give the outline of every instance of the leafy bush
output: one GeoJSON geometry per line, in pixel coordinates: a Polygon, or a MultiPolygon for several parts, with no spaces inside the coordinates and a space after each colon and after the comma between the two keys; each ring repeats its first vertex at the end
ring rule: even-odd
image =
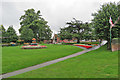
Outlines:
{"type": "Polygon", "coordinates": [[[42,41],[40,41],[40,44],[44,44],[44,42],[42,41]]]}

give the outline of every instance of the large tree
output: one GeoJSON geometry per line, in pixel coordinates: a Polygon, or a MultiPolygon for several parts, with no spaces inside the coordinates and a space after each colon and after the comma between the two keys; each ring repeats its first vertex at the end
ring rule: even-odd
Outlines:
{"type": "Polygon", "coordinates": [[[21,32],[20,38],[23,40],[25,41],[23,42],[31,42],[33,37],[34,37],[33,31],[29,28],[25,27],[21,32]]]}
{"type": "MultiPolygon", "coordinates": [[[[22,27],[18,30],[21,32],[23,28],[31,24],[34,20],[38,20],[41,19],[40,15],[41,17],[40,12],[41,11],[37,11],[37,14],[34,9],[27,9],[29,10],[25,10],[25,14],[21,16],[19,20],[21,20],[20,24],[21,26],[22,27]]],[[[34,29],[36,29],[35,27],[34,29]]],[[[34,30],[33,29],[33,31],[34,31],[34,30]]]]}
{"type": "Polygon", "coordinates": [[[24,15],[20,17],[21,22],[20,23],[21,27],[20,30],[19,28],[20,34],[24,28],[25,27],[26,27],[30,28],[33,32],[34,36],[37,40],[50,39],[52,34],[52,31],[51,31],[49,26],[47,24],[48,22],[43,19],[40,14],[40,13],[39,9],[36,13],[34,9],[29,9],[27,10],[26,10],[24,15]]]}
{"type": "MultiPolygon", "coordinates": [[[[91,15],[94,16],[94,19],[92,20],[94,25],[92,26],[94,26],[96,35],[100,38],[98,39],[104,39],[108,41],[108,49],[110,49],[110,43],[109,45],[110,41],[110,36],[109,38],[110,34],[110,28],[109,19],[111,15],[113,22],[115,22],[119,15],[120,15],[118,9],[118,7],[116,3],[105,3],[107,4],[103,4],[99,10],[97,11],[98,12],[91,15]]],[[[116,26],[112,28],[112,38],[118,37],[118,26],[116,26]]]]}
{"type": "Polygon", "coordinates": [[[83,23],[82,21],[78,20],[77,20],[74,18],[73,17],[74,20],[70,22],[65,23],[69,25],[67,26],[69,27],[61,28],[60,33],[59,32],[60,37],[66,39],[64,38],[68,39],[77,38],[77,43],[79,43],[82,38],[83,40],[83,36],[84,32],[87,32],[85,31],[89,30],[89,28],[88,23],[83,23]]]}
{"type": "Polygon", "coordinates": [[[7,39],[6,37],[7,42],[16,42],[18,38],[18,37],[15,30],[14,29],[12,25],[8,27],[10,28],[7,29],[6,35],[7,39]]]}
{"type": "Polygon", "coordinates": [[[91,23],[85,23],[84,26],[88,29],[85,29],[85,30],[82,36],[84,36],[82,38],[86,40],[89,40],[92,39],[90,40],[97,39],[96,35],[95,34],[95,29],[93,28],[93,24],[91,23]]]}
{"type": "Polygon", "coordinates": [[[72,29],[70,27],[66,27],[64,28],[60,28],[60,33],[58,34],[59,36],[62,40],[66,39],[71,40],[73,38],[72,35],[72,29]]]}
{"type": "MultiPolygon", "coordinates": [[[[119,11],[118,15],[119,13],[119,19],[116,25],[120,26],[120,0],[117,5],[118,5],[118,13],[119,11]]],[[[119,37],[120,37],[120,36],[119,35],[119,37]]]]}

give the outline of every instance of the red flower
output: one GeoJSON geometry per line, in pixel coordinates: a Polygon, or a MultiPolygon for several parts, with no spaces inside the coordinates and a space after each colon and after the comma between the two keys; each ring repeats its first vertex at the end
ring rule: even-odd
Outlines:
{"type": "Polygon", "coordinates": [[[88,49],[88,48],[92,48],[92,46],[84,45],[75,44],[77,45],[75,46],[79,46],[84,47],[88,49]]]}

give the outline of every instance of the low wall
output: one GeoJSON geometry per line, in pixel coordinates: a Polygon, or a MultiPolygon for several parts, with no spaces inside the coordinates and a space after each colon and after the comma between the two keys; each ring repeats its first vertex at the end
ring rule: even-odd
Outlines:
{"type": "Polygon", "coordinates": [[[112,44],[112,51],[115,51],[120,50],[120,44],[112,44]]]}
{"type": "Polygon", "coordinates": [[[118,39],[113,39],[112,42],[111,47],[113,52],[114,51],[120,50],[120,44],[118,39]]]}

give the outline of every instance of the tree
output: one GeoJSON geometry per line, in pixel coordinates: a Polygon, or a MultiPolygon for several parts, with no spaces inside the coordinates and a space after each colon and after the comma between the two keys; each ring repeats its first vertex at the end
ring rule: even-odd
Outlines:
{"type": "MultiPolygon", "coordinates": [[[[119,13],[117,4],[113,3],[109,3],[102,5],[103,6],[99,9],[101,10],[96,11],[98,12],[91,15],[95,17],[94,18],[92,21],[94,25],[92,26],[95,28],[95,32],[96,34],[99,38],[100,39],[104,39],[108,41],[108,49],[110,49],[110,36],[109,38],[110,34],[109,28],[110,29],[109,19],[111,15],[113,22],[115,22],[115,21],[118,17],[120,14],[117,13],[119,13]]],[[[112,38],[118,37],[118,28],[112,28],[112,38]]],[[[117,25],[116,27],[118,27],[117,25]]]]}
{"type": "Polygon", "coordinates": [[[43,19],[40,14],[40,11],[37,11],[37,14],[34,9],[30,9],[26,10],[24,15],[20,17],[21,23],[20,21],[21,28],[19,30],[20,34],[21,32],[24,28],[25,27],[26,27],[30,28],[33,32],[34,36],[37,40],[50,39],[52,34],[52,31],[51,31],[49,26],[47,24],[48,22],[43,19]]]}
{"type": "Polygon", "coordinates": [[[68,39],[77,38],[77,43],[80,43],[80,40],[83,39],[84,31],[85,33],[88,29],[89,31],[89,29],[88,23],[85,23],[85,25],[82,21],[78,20],[77,20],[74,18],[73,17],[74,21],[69,22],[65,23],[68,24],[68,27],[61,29],[60,34],[59,34],[61,38],[67,38],[68,39]]]}
{"type": "MultiPolygon", "coordinates": [[[[120,0],[117,5],[118,5],[118,10],[119,14],[118,12],[119,16],[120,16],[120,0]]],[[[120,26],[120,18],[119,19],[117,25],[120,26]]]]}
{"type": "Polygon", "coordinates": [[[88,40],[92,39],[90,40],[95,39],[96,39],[96,36],[94,31],[93,24],[91,23],[85,23],[84,25],[87,29],[86,28],[83,34],[83,39],[88,40]]]}
{"type": "Polygon", "coordinates": [[[20,39],[23,40],[25,41],[23,42],[31,42],[33,37],[34,37],[33,31],[29,28],[25,27],[21,32],[20,39]]]}
{"type": "Polygon", "coordinates": [[[33,23],[28,26],[28,27],[33,30],[34,35],[37,40],[40,41],[45,39],[49,40],[51,38],[52,32],[50,28],[47,24],[47,20],[46,22],[43,18],[42,20],[36,20],[32,22],[33,23]]]}
{"type": "MultiPolygon", "coordinates": [[[[120,0],[118,3],[118,8],[119,12],[118,10],[119,13],[119,17],[120,15],[120,0]]],[[[120,29],[120,17],[119,20],[117,24],[118,24],[119,28],[119,31],[120,29]]],[[[118,37],[120,37],[120,31],[118,33],[119,34],[118,37]]]]}
{"type": "Polygon", "coordinates": [[[60,33],[58,34],[59,36],[62,40],[66,39],[71,40],[72,38],[72,32],[71,34],[72,30],[70,27],[65,27],[67,28],[62,28],[60,29],[60,33]]]}
{"type": "Polygon", "coordinates": [[[47,24],[46,26],[45,24],[44,28],[39,28],[39,33],[38,31],[39,39],[40,40],[44,40],[45,39],[49,40],[51,38],[52,32],[47,24]]]}
{"type": "Polygon", "coordinates": [[[10,28],[7,29],[6,35],[7,39],[6,37],[7,42],[16,42],[18,38],[18,37],[15,30],[14,29],[12,25],[8,27],[10,28]]]}
{"type": "MultiPolygon", "coordinates": [[[[31,24],[34,20],[38,20],[41,19],[40,15],[41,17],[40,12],[41,11],[37,11],[37,12],[36,14],[34,9],[29,9],[25,11],[25,14],[20,17],[21,23],[20,21],[21,28],[18,30],[21,32],[23,28],[31,24]]],[[[33,30],[33,32],[35,28],[36,29],[35,27],[33,30]]]]}
{"type": "Polygon", "coordinates": [[[0,31],[2,32],[1,37],[2,35],[2,42],[5,43],[6,41],[6,31],[3,25],[0,26],[0,31]]]}

